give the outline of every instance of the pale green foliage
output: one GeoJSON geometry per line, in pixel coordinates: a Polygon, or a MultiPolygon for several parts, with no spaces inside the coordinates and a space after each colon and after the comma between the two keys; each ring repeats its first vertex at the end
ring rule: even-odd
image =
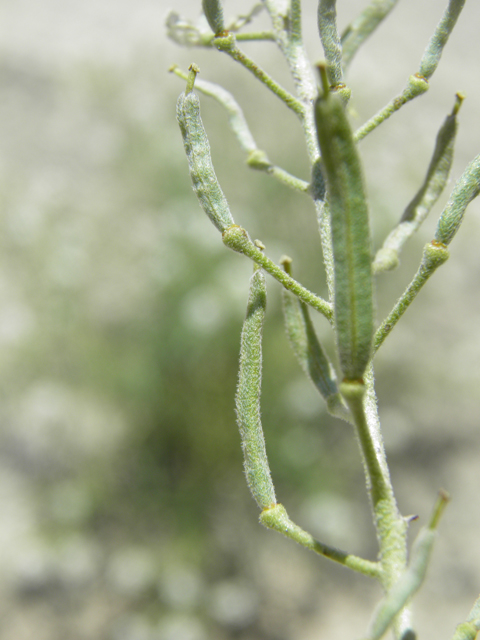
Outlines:
{"type": "MultiPolygon", "coordinates": [[[[241,344],[239,377],[236,400],[237,419],[244,452],[247,482],[261,510],[260,522],[315,552],[381,582],[385,595],[374,614],[366,638],[378,640],[391,628],[397,640],[415,637],[408,605],[425,577],[446,495],[440,495],[430,522],[417,536],[408,562],[407,537],[408,521],[398,510],[385,454],[376,404],[373,368],[373,356],[429,278],[449,257],[448,245],[460,226],[467,206],[480,192],[480,155],[467,167],[440,217],[435,238],[426,244],[418,271],[391,311],[374,332],[375,289],[373,279],[376,272],[392,269],[405,242],[416,232],[447,184],[453,157],[458,111],[463,96],[458,93],[455,107],[439,131],[433,155],[422,184],[374,260],[372,253],[369,209],[357,143],[408,102],[426,92],[465,0],[450,0],[418,66],[418,71],[410,76],[403,91],[353,133],[346,108],[351,92],[343,77],[353,56],[395,5],[397,0],[372,0],[340,37],[337,28],[335,0],[319,0],[317,20],[327,63],[320,65],[322,90],[317,89],[314,72],[302,42],[300,0],[265,0],[264,6],[271,20],[272,32],[237,32],[255,16],[253,10],[244,23],[239,18],[225,31],[220,3],[203,1],[206,17],[217,38],[189,24],[188,42],[217,48],[247,69],[296,114],[302,125],[312,176],[310,185],[269,162],[267,153],[257,147],[241,110],[231,94],[211,83],[198,83],[198,89],[215,98],[228,112],[231,126],[251,166],[312,197],[318,221],[330,299],[320,298],[291,277],[289,257],[282,260],[283,269],[268,258],[260,241],[253,242],[246,230],[234,222],[211,165],[208,143],[192,88],[195,81],[195,67],[188,76],[177,68],[174,73],[187,79],[187,91],[180,96],[177,110],[194,186],[201,205],[222,235],[224,244],[255,262],[241,344]],[[292,521],[283,504],[277,503],[268,463],[260,416],[263,323],[266,306],[266,284],[262,269],[283,285],[286,328],[297,359],[325,401],[328,412],[353,424],[360,449],[379,547],[378,561],[372,562],[321,543],[292,521]],[[274,40],[285,58],[292,75],[295,93],[288,92],[238,47],[238,40],[274,40]],[[316,335],[307,304],[328,319],[337,347],[338,375],[316,335]]],[[[453,639],[474,638],[479,626],[479,600],[465,622],[457,628],[453,639]]],[[[183,43],[180,20],[171,36],[183,43]]]]}
{"type": "Polygon", "coordinates": [[[243,327],[241,339],[239,374],[236,398],[236,406],[237,420],[240,431],[244,456],[244,464],[247,483],[256,501],[260,508],[268,508],[276,503],[274,487],[272,482],[266,453],[260,413],[261,376],[262,372],[262,339],[263,325],[266,308],[266,285],[264,273],[259,269],[254,272],[250,282],[250,290],[245,321],[243,327]]]}
{"type": "Polygon", "coordinates": [[[372,257],[369,216],[359,157],[342,101],[338,95],[329,90],[327,81],[315,104],[315,118],[330,211],[335,287],[335,322],[339,359],[343,377],[349,380],[361,379],[371,357],[373,329],[373,302],[372,257]]]}

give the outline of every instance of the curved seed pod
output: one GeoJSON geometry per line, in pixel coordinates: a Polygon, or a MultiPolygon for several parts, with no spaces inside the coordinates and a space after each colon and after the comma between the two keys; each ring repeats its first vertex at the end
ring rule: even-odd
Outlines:
{"type": "Polygon", "coordinates": [[[215,35],[225,30],[224,20],[223,13],[223,9],[221,4],[219,0],[202,0],[202,7],[208,23],[215,35]]]}
{"type": "Polygon", "coordinates": [[[178,99],[176,112],[179,125],[181,130],[194,190],[201,206],[217,229],[222,232],[234,223],[227,201],[219,184],[212,163],[208,139],[201,119],[199,98],[192,90],[181,94],[178,99]]]}
{"type": "Polygon", "coordinates": [[[322,78],[324,93],[317,98],[315,105],[315,118],[327,189],[327,200],[331,214],[332,240],[334,263],[335,297],[335,319],[340,363],[344,377],[349,380],[361,378],[371,356],[373,329],[373,296],[371,243],[368,212],[360,162],[342,101],[339,96],[329,91],[325,70],[323,67],[322,78]]]}
{"type": "Polygon", "coordinates": [[[276,503],[275,493],[267,458],[260,414],[260,406],[262,363],[262,335],[266,304],[266,285],[265,278],[261,270],[257,268],[250,281],[250,290],[245,321],[243,327],[241,338],[239,376],[236,397],[236,412],[244,456],[244,466],[247,482],[253,496],[260,508],[269,508],[276,503]]]}
{"type": "Polygon", "coordinates": [[[462,175],[455,185],[449,200],[439,219],[435,235],[435,240],[445,245],[449,244],[458,230],[462,222],[465,211],[470,202],[480,194],[480,155],[478,155],[467,167],[462,175]]]}
{"type": "Polygon", "coordinates": [[[447,116],[437,135],[435,147],[423,185],[409,204],[402,215],[401,222],[413,221],[421,223],[442,192],[448,179],[453,159],[454,146],[458,125],[457,115],[464,98],[463,94],[457,93],[453,112],[447,116]]]}
{"type": "MultiPolygon", "coordinates": [[[[306,304],[289,291],[283,289],[282,294],[284,315],[287,334],[294,352],[303,370],[310,378],[326,402],[330,413],[349,421],[349,412],[338,390],[334,370],[319,342],[306,304]]],[[[282,261],[287,273],[290,259],[285,257],[282,261]]]]}
{"type": "Polygon", "coordinates": [[[424,181],[419,190],[406,208],[399,223],[387,237],[382,247],[377,253],[373,265],[374,271],[379,272],[395,268],[399,263],[398,255],[405,242],[416,232],[443,191],[449,176],[453,159],[455,139],[458,126],[457,115],[464,97],[462,94],[457,94],[455,105],[451,113],[446,118],[437,135],[435,147],[424,181]]]}

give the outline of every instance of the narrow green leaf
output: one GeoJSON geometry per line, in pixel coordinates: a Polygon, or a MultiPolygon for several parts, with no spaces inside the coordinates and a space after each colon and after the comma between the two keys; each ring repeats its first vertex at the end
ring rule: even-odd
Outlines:
{"type": "Polygon", "coordinates": [[[244,465],[247,483],[253,496],[260,508],[268,508],[276,503],[275,493],[268,463],[260,414],[261,381],[262,373],[262,336],[266,305],[266,284],[264,275],[260,269],[256,269],[250,281],[250,288],[246,318],[244,322],[241,338],[239,376],[236,397],[236,412],[244,456],[244,465]]]}
{"type": "Polygon", "coordinates": [[[340,365],[345,378],[351,380],[361,378],[370,359],[373,333],[373,302],[372,261],[369,217],[359,156],[341,98],[329,90],[324,68],[322,78],[324,93],[317,98],[315,105],[315,118],[327,190],[327,200],[331,214],[332,240],[334,263],[335,295],[335,318],[340,365]]]}

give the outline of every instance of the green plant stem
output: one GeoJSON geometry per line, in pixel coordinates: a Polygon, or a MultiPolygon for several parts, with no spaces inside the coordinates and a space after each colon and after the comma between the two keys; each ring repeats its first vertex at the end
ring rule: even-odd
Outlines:
{"type": "Polygon", "coordinates": [[[308,194],[310,187],[309,183],[291,174],[277,165],[271,164],[267,167],[258,167],[253,164],[249,158],[247,162],[251,167],[260,169],[264,171],[286,186],[302,193],[308,194]]]}
{"type": "Polygon", "coordinates": [[[449,0],[447,7],[422,57],[418,72],[409,78],[407,85],[403,92],[395,98],[356,132],[354,140],[359,141],[405,104],[428,90],[428,82],[436,69],[451,32],[465,3],[465,0],[449,0]]]}
{"type": "MultiPolygon", "coordinates": [[[[340,386],[340,391],[350,409],[356,429],[356,433],[363,459],[368,491],[374,515],[374,521],[378,539],[382,570],[380,579],[386,594],[398,580],[406,567],[406,539],[407,523],[398,510],[386,462],[380,430],[375,428],[378,418],[372,412],[376,413],[376,407],[372,407],[373,389],[373,371],[371,367],[366,373],[367,385],[363,380],[343,382],[340,386]]],[[[396,637],[401,637],[402,631],[409,626],[409,611],[396,620],[396,637]]]]}
{"type": "Polygon", "coordinates": [[[333,310],[332,305],[320,297],[314,294],[304,287],[290,276],[263,253],[261,249],[253,243],[244,229],[234,224],[222,234],[223,241],[228,247],[245,255],[262,267],[268,273],[281,283],[284,287],[293,293],[300,299],[318,311],[332,323],[333,321],[333,310]]]}
{"type": "Polygon", "coordinates": [[[317,86],[312,67],[304,46],[301,28],[301,0],[291,0],[286,16],[279,8],[278,0],[263,0],[271,19],[274,30],[276,43],[284,56],[290,70],[298,98],[303,107],[302,123],[304,132],[307,151],[312,165],[319,159],[319,152],[314,121],[312,104],[317,94],[317,86]],[[287,23],[289,28],[284,27],[287,23]]]}
{"type": "Polygon", "coordinates": [[[414,75],[409,78],[407,85],[401,94],[393,99],[382,109],[354,133],[354,139],[358,142],[381,124],[408,102],[424,93],[428,90],[429,85],[427,80],[418,75],[414,75]]]}
{"type": "Polygon", "coordinates": [[[220,50],[224,52],[247,69],[268,88],[276,95],[291,109],[302,119],[304,115],[304,106],[291,94],[278,84],[278,83],[236,46],[236,39],[233,33],[229,33],[228,35],[214,38],[213,44],[220,50]]]}
{"type": "MultiPolygon", "coordinates": [[[[429,525],[422,528],[416,539],[412,549],[411,559],[408,567],[389,591],[376,610],[373,617],[368,635],[368,640],[380,640],[393,623],[396,617],[418,590],[424,581],[436,536],[436,529],[441,516],[449,498],[444,492],[440,492],[429,525]]],[[[410,629],[410,635],[414,632],[410,629]]]]}
{"type": "Polygon", "coordinates": [[[235,37],[237,41],[274,41],[275,39],[274,35],[272,31],[260,31],[262,32],[241,33],[237,33],[235,37]]]}
{"type": "Polygon", "coordinates": [[[364,575],[378,579],[380,579],[381,573],[381,567],[379,562],[373,562],[345,552],[320,542],[293,522],[288,515],[283,505],[277,503],[273,508],[263,510],[260,516],[260,522],[265,526],[276,531],[293,540],[302,546],[340,564],[364,575]]]}
{"type": "Polygon", "coordinates": [[[425,246],[421,263],[418,270],[410,284],[399,299],[390,313],[377,330],[374,340],[374,351],[375,353],[401,317],[427,281],[439,266],[440,266],[449,258],[449,253],[446,247],[439,243],[432,241],[425,246]]]}

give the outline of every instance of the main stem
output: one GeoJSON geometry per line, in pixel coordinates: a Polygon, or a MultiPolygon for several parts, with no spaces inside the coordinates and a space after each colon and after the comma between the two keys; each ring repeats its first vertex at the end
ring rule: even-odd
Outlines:
{"type": "MultiPolygon", "coordinates": [[[[381,568],[380,579],[384,589],[387,593],[405,570],[407,562],[406,534],[407,526],[398,509],[392,487],[382,440],[375,398],[373,370],[371,366],[365,377],[365,382],[346,382],[341,385],[341,391],[350,407],[355,423],[359,443],[363,458],[368,489],[374,514],[374,521],[377,533],[381,568]]],[[[302,42],[300,0],[290,0],[288,16],[282,15],[275,0],[263,0],[271,17],[276,41],[288,62],[296,88],[298,98],[305,106],[302,122],[308,151],[312,167],[319,157],[319,150],[313,114],[312,102],[317,94],[316,82],[302,42]],[[290,30],[285,29],[285,23],[290,24],[290,30]]],[[[329,224],[322,224],[320,229],[331,302],[333,301],[334,288],[331,259],[331,237],[329,224]]],[[[401,638],[410,627],[410,613],[407,608],[397,618],[394,628],[396,637],[401,638]]],[[[316,205],[319,218],[325,223],[325,203],[318,201],[316,205]]]]}
{"type": "MultiPolygon", "coordinates": [[[[365,381],[344,381],[340,386],[340,390],[350,408],[354,421],[357,436],[363,459],[368,491],[372,506],[379,547],[379,558],[381,565],[380,581],[387,594],[405,570],[407,562],[407,552],[406,543],[407,523],[399,512],[392,487],[379,426],[374,387],[373,370],[371,366],[365,377],[365,381]]],[[[394,627],[396,637],[400,639],[410,627],[410,613],[406,608],[398,617],[394,627]]]]}

